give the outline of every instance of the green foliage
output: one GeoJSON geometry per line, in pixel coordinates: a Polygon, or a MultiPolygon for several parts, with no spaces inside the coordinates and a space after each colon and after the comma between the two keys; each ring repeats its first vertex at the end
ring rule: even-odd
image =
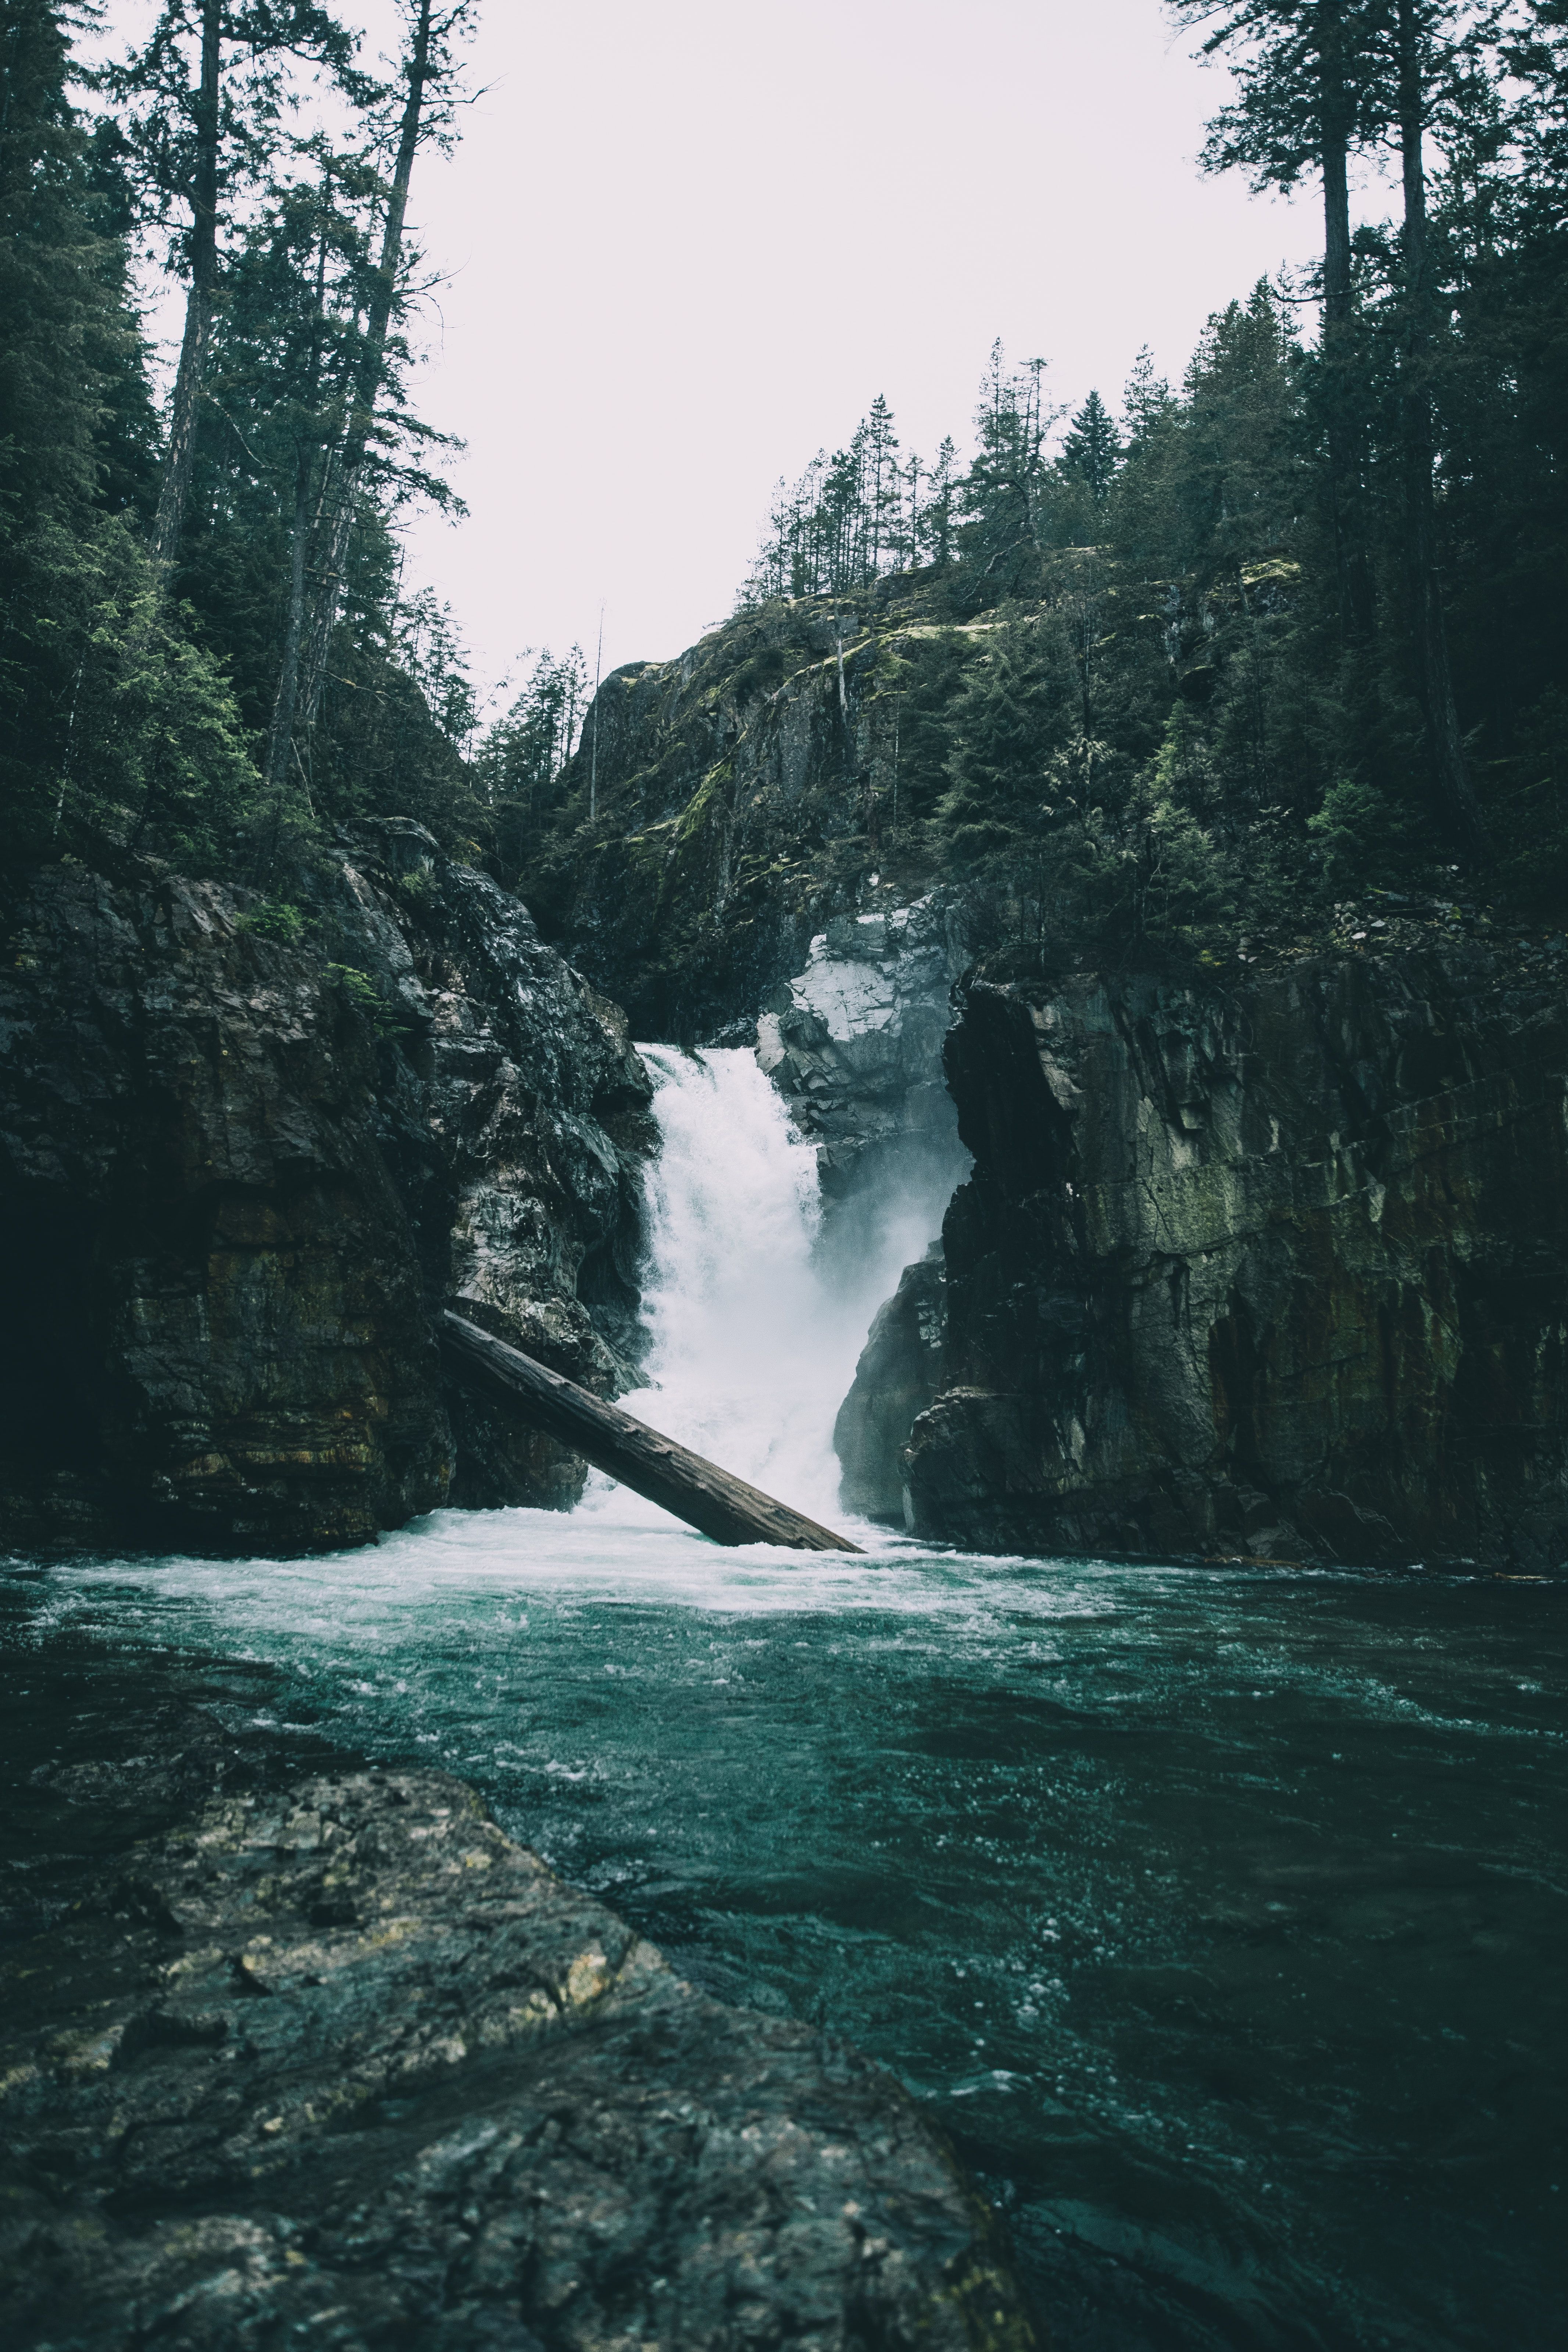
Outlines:
{"type": "Polygon", "coordinates": [[[956,869],[963,870],[1005,851],[1037,830],[1046,799],[1046,769],[1052,747],[1062,732],[1065,681],[1054,673],[1035,619],[1007,618],[991,629],[983,653],[966,671],[951,707],[948,727],[952,747],[947,762],[951,783],[937,810],[943,840],[956,869]]]}
{"type": "MultiPolygon", "coordinates": [[[[326,61],[372,137],[381,137],[388,96],[352,69],[352,43],[325,11],[289,1],[220,10],[226,64],[220,91],[225,261],[199,406],[184,525],[172,570],[153,562],[148,547],[164,460],[147,385],[140,326],[127,299],[131,249],[162,224],[176,269],[188,263],[202,100],[194,74],[199,9],[164,5],[142,52],[100,79],[120,111],[88,126],[71,96],[70,11],[57,0],[0,0],[0,818],[16,852],[93,854],[112,844],[157,854],[188,869],[263,882],[310,849],[322,822],[360,814],[413,814],[455,843],[480,829],[464,757],[477,723],[473,695],[449,616],[427,597],[403,598],[393,520],[414,499],[454,504],[429,461],[442,445],[407,405],[407,352],[394,332],[367,377],[366,332],[386,190],[373,155],[287,137],[288,101],[301,60],[326,61]],[[328,490],[366,389],[376,403],[317,683],[286,759],[268,761],[291,617],[316,582],[331,569],[321,535],[335,514],[328,490]],[[242,185],[249,197],[243,228],[232,209],[242,185]]],[[[445,138],[444,82],[430,121],[445,138]]]]}
{"type": "Polygon", "coordinates": [[[1399,830],[1384,796],[1369,782],[1343,778],[1329,787],[1319,813],[1308,819],[1307,829],[1321,856],[1324,880],[1332,891],[1350,891],[1395,866],[1399,830]]]}
{"type": "Polygon", "coordinates": [[[284,945],[298,944],[305,932],[305,918],[301,909],[291,901],[267,901],[237,918],[237,929],[284,945]]]}
{"type": "Polygon", "coordinates": [[[1114,422],[1097,390],[1092,390],[1081,409],[1076,414],[1063,442],[1058,467],[1066,480],[1081,485],[1096,507],[1103,507],[1110,493],[1121,452],[1121,441],[1114,422]]]}
{"type": "Polygon", "coordinates": [[[347,1003],[369,1021],[378,1040],[392,1042],[410,1034],[410,1024],[400,1018],[369,975],[357,968],[332,961],[326,967],[347,1003]]]}

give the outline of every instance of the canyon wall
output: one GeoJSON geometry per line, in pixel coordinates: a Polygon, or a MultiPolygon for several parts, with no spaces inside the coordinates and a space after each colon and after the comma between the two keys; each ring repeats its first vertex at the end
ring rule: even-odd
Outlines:
{"type": "Polygon", "coordinates": [[[584,722],[581,747],[564,772],[559,833],[536,845],[520,887],[571,962],[628,1010],[635,1035],[702,1045],[750,1042],[751,1024],[779,986],[805,969],[812,945],[835,921],[918,899],[940,876],[925,822],[945,781],[946,738],[935,721],[991,623],[955,612],[952,583],[931,573],[886,578],[851,598],[806,597],[738,614],[673,661],[629,665],[605,679],[584,722]],[[595,814],[587,815],[590,766],[595,814]]]}
{"type": "Polygon", "coordinates": [[[648,1081],[617,1013],[540,941],[526,910],[479,873],[445,858],[418,825],[389,820],[355,828],[324,866],[298,876],[287,910],[132,859],[105,874],[67,862],[12,879],[0,909],[0,1194],[10,1255],[0,1407],[0,1539],[15,1546],[136,1544],[210,1551],[313,1549],[359,1541],[445,1501],[571,1503],[583,1466],[547,1440],[523,1437],[447,1389],[432,1333],[432,1309],[448,1303],[605,1394],[630,1385],[648,1081]]]}
{"type": "Polygon", "coordinates": [[[947,1048],[948,1075],[975,1170],[947,1212],[942,1299],[926,1301],[924,1342],[884,1329],[840,1418],[862,1489],[901,1487],[907,1524],[928,1538],[993,1550],[1477,1562],[1538,1572],[1568,1558],[1568,1024],[1560,977],[1514,984],[1482,949],[1388,957],[1320,955],[1223,990],[1085,974],[1037,990],[971,983],[947,1048]],[[900,1384],[931,1383],[930,1335],[941,1313],[938,1392],[892,1454],[875,1419],[900,1384]]]}

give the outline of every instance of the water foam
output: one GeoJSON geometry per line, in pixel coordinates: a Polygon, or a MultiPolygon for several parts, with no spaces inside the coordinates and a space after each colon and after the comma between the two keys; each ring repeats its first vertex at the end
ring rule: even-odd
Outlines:
{"type": "MultiPolygon", "coordinates": [[[[647,1175],[648,1256],[643,1306],[649,1329],[648,1385],[621,1400],[627,1411],[758,1486],[828,1524],[844,1525],[831,1431],[873,1313],[931,1235],[930,1209],[892,1203],[876,1247],[847,1268],[825,1253],[816,1152],[793,1126],[784,1105],[749,1052],[725,1049],[689,1055],[664,1046],[640,1048],[654,1076],[661,1149],[647,1175]]],[[[633,1528],[669,1521],[656,1507],[596,1478],[583,1510],[633,1528]]],[[[858,1521],[855,1540],[884,1539],[858,1521]]]]}

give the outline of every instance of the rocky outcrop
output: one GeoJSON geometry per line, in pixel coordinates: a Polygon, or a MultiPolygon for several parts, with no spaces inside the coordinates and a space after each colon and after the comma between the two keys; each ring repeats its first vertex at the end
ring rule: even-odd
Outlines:
{"type": "Polygon", "coordinates": [[[916,1422],[901,1463],[911,1525],[928,1537],[994,1550],[1476,1561],[1541,1570],[1568,1558],[1568,1015],[1560,982],[1510,985],[1482,948],[1393,957],[1321,955],[1221,993],[1138,979],[1077,978],[1050,992],[972,985],[947,1051],[961,1130],[977,1163],[945,1220],[947,1326],[940,1394],[916,1422]]]}
{"type": "Polygon", "coordinates": [[[416,825],[364,826],[322,872],[300,877],[292,912],[133,861],[112,877],[65,863],[12,881],[0,911],[0,1195],[12,1254],[0,1403],[0,1539],[25,1549],[66,1543],[288,1552],[358,1542],[444,1500],[567,1502],[578,1492],[582,1468],[544,1440],[522,1440],[444,1392],[431,1310],[449,1302],[593,1388],[624,1387],[635,1307],[637,1172],[649,1087],[616,1015],[540,942],[526,911],[481,875],[443,858],[416,825]]]}
{"type": "Polygon", "coordinates": [[[116,1773],[96,1710],[89,1759],[71,1742],[30,1777],[31,1864],[48,1877],[50,1919],[10,1924],[0,2075],[0,2313],[14,2352],[125,2352],[153,2342],[191,2352],[258,2352],[286,2341],[488,2352],[597,2352],[606,2345],[773,2346],[808,2352],[1026,2352],[1036,2340],[985,2210],[903,2089],[853,2052],[804,2023],[733,2010],[685,1984],[630,1927],[502,1833],[467,1787],[437,1772],[325,1766],[289,1782],[256,1767],[203,1708],[164,1705],[151,1724],[144,1689],[135,1731],[153,1748],[116,1773]],[[143,1813],[167,1789],[178,1801],[158,1832],[112,1857],[114,1803],[143,1813]],[[61,1869],[49,1838],[95,1857],[61,1869]]]}
{"type": "Polygon", "coordinates": [[[887,576],[851,598],[798,597],[741,612],[672,662],[631,665],[606,678],[584,723],[582,747],[559,781],[559,803],[534,835],[522,868],[547,929],[579,968],[628,1007],[637,1034],[695,1045],[756,1047],[805,1135],[817,1145],[829,1241],[850,1259],[879,1254],[889,1218],[931,1232],[966,1163],[940,1066],[952,982],[970,959],[962,892],[933,882],[933,810],[947,784],[947,706],[995,621],[960,608],[956,574],[931,572],[887,576]]]}
{"type": "MultiPolygon", "coordinates": [[[[611,1397],[636,1384],[642,1162],[654,1144],[650,1078],[630,1043],[625,1016],[542,941],[528,909],[475,869],[443,857],[426,832],[405,820],[360,824],[321,899],[317,929],[331,951],[356,961],[405,1029],[401,1050],[381,1055],[377,1094],[384,1150],[410,1216],[429,1301],[452,1307],[590,1391],[611,1397]]],[[[447,1394],[454,1433],[451,1502],[474,1507],[512,1503],[569,1507],[583,1491],[582,1461],[463,1387],[447,1394]]]]}
{"type": "Polygon", "coordinates": [[[933,1402],[940,1387],[946,1324],[945,1279],[941,1244],[937,1242],[923,1259],[905,1269],[893,1297],[878,1310],[858,1364],[854,1382],[837,1416],[833,1442],[841,1469],[840,1496],[845,1507],[876,1520],[903,1526],[905,1494],[902,1454],[916,1419],[933,1402]]]}
{"type": "Polygon", "coordinates": [[[946,737],[937,720],[989,622],[968,620],[955,606],[956,575],[930,573],[889,576],[851,598],[804,597],[740,613],[672,662],[629,665],[605,680],[584,724],[581,749],[561,781],[562,805],[525,861],[523,888],[572,962],[628,1009],[636,1034],[696,1044],[741,1042],[725,1031],[753,1020],[774,989],[805,968],[811,943],[835,919],[865,911],[879,885],[893,885],[895,902],[918,899],[933,880],[926,821],[945,785],[946,737]]]}
{"type": "Polygon", "coordinates": [[[951,993],[966,955],[961,910],[952,893],[937,893],[910,906],[889,905],[836,919],[813,943],[803,971],[774,990],[756,1025],[759,1064],[784,1096],[804,1135],[816,1141],[823,1196],[839,1226],[867,1228],[900,1201],[927,1205],[932,1224],[969,1165],[942,1072],[942,1044],[952,1018],[951,993]]]}

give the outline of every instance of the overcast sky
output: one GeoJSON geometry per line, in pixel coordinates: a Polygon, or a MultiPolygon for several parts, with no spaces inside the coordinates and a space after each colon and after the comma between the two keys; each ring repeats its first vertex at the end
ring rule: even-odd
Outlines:
{"type": "MultiPolygon", "coordinates": [[[[819,446],[840,446],[879,391],[891,403],[903,445],[929,455],[947,430],[965,444],[986,352],[999,334],[1013,359],[1046,356],[1056,398],[1077,404],[1094,384],[1114,404],[1141,343],[1176,376],[1210,310],[1318,248],[1314,205],[1255,197],[1237,180],[1204,181],[1194,166],[1205,119],[1225,97],[1224,72],[1194,64],[1152,0],[484,0],[470,78],[488,91],[468,112],[453,158],[421,157],[410,214],[442,284],[426,314],[428,357],[417,390],[426,415],[468,444],[452,474],[471,512],[457,528],[429,517],[412,529],[408,571],[452,602],[481,680],[494,679],[527,646],[584,644],[591,666],[603,602],[605,665],[674,655],[730,610],[778,476],[796,477],[819,446]]],[[[368,0],[344,16],[384,26],[387,0],[368,0]]],[[[111,15],[130,25],[137,0],[119,0],[111,15]]]]}

